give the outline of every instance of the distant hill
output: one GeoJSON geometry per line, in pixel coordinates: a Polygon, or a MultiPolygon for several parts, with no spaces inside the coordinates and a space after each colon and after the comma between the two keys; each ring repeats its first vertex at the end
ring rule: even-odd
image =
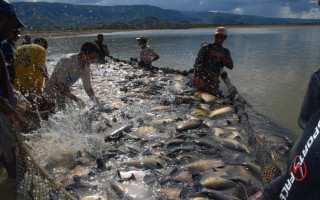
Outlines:
{"type": "Polygon", "coordinates": [[[124,28],[187,28],[201,25],[220,24],[302,24],[319,23],[320,20],[286,19],[280,18],[269,18],[256,16],[242,15],[214,12],[184,12],[145,5],[119,6],[102,6],[80,5],[76,5],[60,3],[28,2],[12,2],[20,17],[29,30],[44,30],[67,29],[92,29],[115,28],[119,29],[124,28]]]}

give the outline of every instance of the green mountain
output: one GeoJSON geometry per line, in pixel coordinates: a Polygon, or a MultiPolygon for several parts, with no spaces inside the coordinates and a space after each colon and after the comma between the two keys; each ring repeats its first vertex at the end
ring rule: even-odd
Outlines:
{"type": "Polygon", "coordinates": [[[15,2],[13,3],[20,17],[29,30],[44,30],[67,29],[80,29],[127,28],[185,28],[202,25],[219,24],[273,24],[300,23],[319,23],[319,20],[286,19],[278,18],[268,18],[256,16],[239,15],[215,12],[183,12],[167,9],[162,9],[158,7],[145,5],[119,6],[102,6],[80,5],[76,5],[60,3],[28,2],[15,2]]]}

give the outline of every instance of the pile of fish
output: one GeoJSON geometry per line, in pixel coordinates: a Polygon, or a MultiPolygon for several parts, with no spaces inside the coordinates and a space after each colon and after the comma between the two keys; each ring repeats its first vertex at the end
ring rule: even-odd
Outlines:
{"type": "MultiPolygon", "coordinates": [[[[47,120],[41,121],[41,128],[23,136],[38,162],[74,197],[81,200],[106,199],[185,199],[200,200],[204,199],[227,200],[245,199],[260,190],[263,185],[261,164],[257,158],[257,150],[250,146],[250,136],[255,135],[256,142],[268,135],[259,135],[259,130],[269,133],[284,130],[269,120],[253,111],[245,101],[236,101],[241,98],[226,76],[224,78],[226,86],[222,86],[222,92],[211,94],[195,91],[191,87],[192,73],[157,69],[150,70],[140,68],[136,65],[111,60],[106,64],[92,65],[92,85],[103,106],[98,108],[90,100],[85,93],[80,82],[72,88],[74,94],[83,99],[88,104],[85,108],[70,104],[64,111],[58,111],[47,120]],[[250,116],[254,117],[253,125],[250,127],[250,116]]],[[[278,154],[285,155],[289,149],[291,144],[286,138],[268,134],[276,140],[269,141],[268,145],[280,146],[278,154]]],[[[52,192],[49,191],[43,195],[54,199],[52,192]]],[[[273,154],[269,152],[272,160],[273,154]]]]}

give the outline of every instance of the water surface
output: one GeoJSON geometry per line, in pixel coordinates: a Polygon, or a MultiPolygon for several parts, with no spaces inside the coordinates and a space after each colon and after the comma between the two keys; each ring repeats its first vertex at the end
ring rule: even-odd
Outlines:
{"type": "MultiPolygon", "coordinates": [[[[319,26],[305,26],[303,27],[255,28],[228,28],[228,37],[224,44],[224,46],[230,49],[232,57],[234,61],[234,69],[230,70],[226,69],[233,83],[237,88],[242,96],[248,100],[257,110],[273,119],[281,125],[292,130],[295,134],[294,138],[302,133],[297,124],[297,120],[310,75],[318,68],[320,59],[318,55],[320,51],[319,26]]],[[[113,57],[128,60],[132,57],[138,57],[140,50],[135,38],[142,35],[148,36],[148,44],[160,53],[160,59],[153,64],[156,66],[187,70],[192,68],[198,49],[203,42],[213,42],[213,29],[190,29],[188,30],[162,30],[103,33],[110,52],[113,57]]],[[[65,53],[78,52],[81,46],[84,41],[96,39],[96,34],[92,35],[83,35],[68,37],[49,38],[48,58],[56,60],[65,53]]]]}

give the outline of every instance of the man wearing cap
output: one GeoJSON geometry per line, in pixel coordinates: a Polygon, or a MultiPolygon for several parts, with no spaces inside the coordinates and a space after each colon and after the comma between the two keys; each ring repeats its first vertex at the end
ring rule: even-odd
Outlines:
{"type": "MultiPolygon", "coordinates": [[[[14,127],[21,129],[23,124],[23,120],[15,109],[16,104],[15,103],[12,85],[11,85],[7,69],[5,64],[5,60],[3,56],[2,50],[0,48],[0,145],[0,161],[5,167],[7,171],[8,176],[14,178],[16,175],[16,163],[15,154],[16,136],[14,130],[13,132],[14,127]]],[[[0,0],[0,41],[6,39],[12,31],[14,29],[25,27],[24,26],[17,16],[15,9],[8,1],[4,0],[0,0]]]]}
{"type": "Polygon", "coordinates": [[[14,53],[16,52],[16,48],[15,44],[19,39],[21,37],[20,32],[21,34],[21,30],[19,29],[14,29],[11,33],[7,39],[1,42],[1,48],[3,52],[6,62],[9,75],[11,84],[15,83],[14,82],[15,74],[14,64],[13,66],[14,60],[14,53]]]}
{"type": "Polygon", "coordinates": [[[152,68],[152,63],[160,58],[157,52],[153,49],[147,45],[147,38],[144,36],[143,36],[136,38],[136,39],[138,43],[141,48],[140,55],[140,59],[139,66],[145,67],[148,68],[152,68]]]}
{"type": "Polygon", "coordinates": [[[193,82],[193,87],[198,90],[209,92],[214,92],[218,90],[219,86],[219,77],[225,65],[228,69],[233,69],[233,62],[230,53],[230,51],[222,46],[223,42],[227,39],[227,29],[224,27],[218,27],[215,32],[214,36],[215,40],[214,43],[206,43],[201,46],[197,55],[194,66],[195,72],[193,82]]]}

